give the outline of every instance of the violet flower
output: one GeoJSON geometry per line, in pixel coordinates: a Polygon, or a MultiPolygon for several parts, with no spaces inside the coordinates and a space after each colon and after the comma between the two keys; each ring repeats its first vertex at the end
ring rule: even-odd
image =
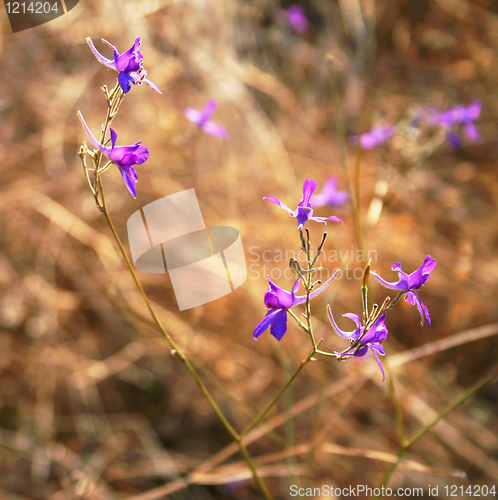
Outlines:
{"type": "MultiPolygon", "coordinates": [[[[301,277],[296,280],[290,293],[277,286],[268,275],[269,284],[269,288],[264,297],[265,307],[270,310],[268,312],[255,329],[253,336],[255,340],[270,327],[270,332],[279,342],[287,331],[287,310],[294,306],[305,302],[307,297],[294,295],[299,291],[301,277]]],[[[310,294],[311,300],[324,290],[335,278],[339,271],[336,271],[321,287],[310,294]]]]}
{"type": "Polygon", "coordinates": [[[288,24],[297,32],[302,34],[302,33],[306,32],[309,26],[309,21],[306,16],[303,8],[300,5],[294,4],[289,6],[286,10],[287,20],[288,24]]]}
{"type": "Polygon", "coordinates": [[[313,195],[312,200],[314,206],[322,206],[326,205],[335,206],[339,206],[345,203],[349,198],[349,193],[345,191],[337,191],[337,179],[331,176],[327,180],[324,185],[321,193],[313,195]]]}
{"type": "Polygon", "coordinates": [[[395,283],[387,282],[376,273],[372,271],[371,273],[381,284],[390,289],[397,290],[405,293],[405,300],[412,305],[416,305],[422,319],[422,326],[427,318],[428,326],[432,325],[429,312],[427,308],[423,303],[415,291],[420,289],[427,281],[431,272],[433,271],[437,264],[436,259],[431,259],[429,254],[425,259],[421,267],[409,275],[402,271],[400,263],[396,263],[392,265],[391,269],[398,272],[399,276],[399,281],[395,283]]]}
{"type": "Polygon", "coordinates": [[[203,110],[199,111],[190,107],[186,108],[184,112],[185,116],[206,133],[224,139],[228,139],[229,134],[224,127],[209,120],[217,108],[217,102],[211,98],[206,104],[203,110]]]}
{"type": "Polygon", "coordinates": [[[304,225],[308,220],[312,220],[321,223],[327,224],[327,220],[337,221],[343,223],[342,220],[335,216],[331,216],[327,218],[321,217],[313,217],[313,211],[311,203],[311,199],[316,189],[317,185],[316,181],[307,178],[303,186],[303,196],[295,211],[291,209],[274,196],[265,197],[262,199],[266,199],[278,205],[292,216],[297,218],[298,226],[298,230],[302,231],[304,225]]]}
{"type": "Polygon", "coordinates": [[[346,351],[341,353],[338,352],[334,353],[340,356],[361,357],[365,355],[370,347],[376,358],[384,379],[385,381],[385,373],[382,364],[378,355],[385,356],[385,350],[381,343],[387,338],[388,332],[387,328],[384,323],[386,315],[385,313],[380,316],[364,335],[365,328],[361,324],[360,318],[356,314],[350,313],[342,315],[349,318],[357,324],[357,329],[351,332],[343,332],[337,325],[331,311],[330,306],[328,306],[328,314],[330,322],[335,332],[340,336],[350,341],[354,345],[359,339],[359,343],[350,351],[346,351]]]}
{"type": "MultiPolygon", "coordinates": [[[[392,137],[394,133],[394,127],[392,126],[383,125],[375,124],[369,132],[364,133],[359,136],[360,146],[364,149],[372,149],[376,147],[381,144],[385,143],[388,139],[392,137]]],[[[351,139],[353,143],[357,143],[358,139],[358,135],[354,135],[351,139]]]]}
{"type": "Polygon", "coordinates": [[[101,40],[114,50],[114,60],[107,59],[98,52],[90,38],[86,39],[89,46],[97,60],[109,68],[119,72],[118,81],[124,93],[130,92],[131,84],[141,84],[144,82],[157,92],[162,93],[158,87],[152,82],[146,78],[147,72],[143,67],[143,56],[140,51],[140,36],[135,41],[134,45],[127,51],[121,54],[117,51],[116,47],[104,39],[101,40]]]}
{"type": "Polygon", "coordinates": [[[457,126],[462,126],[466,136],[471,142],[475,143],[480,141],[482,137],[474,123],[480,117],[482,106],[481,100],[474,100],[468,107],[457,105],[450,108],[445,112],[439,113],[433,109],[433,119],[439,124],[450,128],[447,138],[451,145],[456,148],[460,146],[462,142],[460,136],[453,130],[457,126]]]}
{"type": "Polygon", "coordinates": [[[110,129],[111,141],[111,147],[103,146],[91,133],[81,113],[78,110],[78,116],[82,124],[96,149],[97,149],[108,157],[110,161],[117,165],[128,189],[132,195],[136,198],[136,193],[137,173],[133,165],[145,163],[149,156],[149,151],[147,147],[141,145],[141,141],[132,145],[124,146],[116,146],[117,134],[112,128],[110,129]]]}

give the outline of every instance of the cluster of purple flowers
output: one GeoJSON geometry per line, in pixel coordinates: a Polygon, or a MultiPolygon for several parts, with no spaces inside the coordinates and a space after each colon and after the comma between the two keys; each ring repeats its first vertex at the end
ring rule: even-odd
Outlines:
{"type": "MultiPolygon", "coordinates": [[[[351,345],[346,351],[334,353],[340,360],[349,357],[363,357],[370,349],[376,358],[384,379],[385,375],[379,355],[384,356],[385,352],[382,342],[388,337],[388,330],[385,324],[386,313],[389,308],[380,309],[364,326],[356,314],[348,313],[343,315],[356,323],[356,329],[351,332],[345,332],[338,327],[329,305],[328,314],[333,330],[341,337],[350,341],[351,345]]],[[[294,283],[290,293],[276,285],[268,276],[269,288],[264,297],[265,306],[269,311],[256,327],[253,335],[256,340],[269,328],[271,334],[280,342],[287,330],[287,312],[293,307],[303,303],[307,300],[306,296],[297,296],[302,277],[298,277],[294,283]]],[[[407,302],[416,306],[420,313],[422,326],[427,321],[428,325],[432,324],[428,310],[416,292],[428,281],[431,272],[435,269],[437,262],[428,255],[425,259],[421,267],[409,275],[403,271],[399,263],[394,263],[391,269],[398,272],[399,278],[398,282],[389,282],[385,280],[376,273],[372,271],[373,276],[385,287],[399,292],[395,303],[402,294],[407,302]]],[[[311,220],[326,224],[328,220],[343,222],[335,216],[325,217],[314,217],[311,201],[315,199],[314,195],[317,185],[314,180],[306,179],[303,188],[303,197],[295,210],[290,209],[277,198],[272,196],[264,198],[278,205],[289,213],[293,217],[297,218],[298,230],[302,231],[306,223],[311,220]]],[[[325,185],[322,194],[317,196],[322,204],[339,205],[348,199],[345,193],[337,192],[337,182],[334,178],[330,178],[325,185]]],[[[312,291],[309,295],[310,301],[331,284],[337,275],[337,271],[328,281],[317,290],[312,291]]]]}
{"type": "MultiPolygon", "coordinates": [[[[462,128],[464,134],[470,142],[477,143],[481,141],[482,137],[475,125],[475,121],[479,118],[482,109],[482,105],[481,101],[476,99],[467,107],[460,105],[456,105],[443,112],[440,112],[433,108],[423,112],[419,113],[417,121],[419,125],[423,125],[429,128],[443,128],[446,134],[446,137],[450,145],[458,149],[462,144],[462,139],[458,132],[462,128]]],[[[395,125],[378,124],[374,124],[370,131],[357,135],[351,136],[351,142],[355,144],[359,143],[362,149],[373,149],[385,143],[395,135],[396,129],[395,125]]]]}
{"type": "MultiPolygon", "coordinates": [[[[91,39],[87,37],[87,43],[98,61],[107,67],[118,72],[117,80],[124,94],[128,93],[133,85],[147,84],[161,95],[160,88],[147,78],[147,72],[143,66],[143,56],[140,50],[140,37],[138,37],[132,47],[121,55],[115,46],[104,39],[101,40],[114,50],[114,60],[108,59],[97,51],[91,39]]],[[[111,139],[111,147],[107,147],[94,137],[80,112],[77,112],[80,120],[95,148],[108,157],[110,161],[116,165],[123,177],[126,187],[135,199],[137,194],[136,184],[138,180],[137,173],[134,166],[144,163],[149,158],[149,150],[139,142],[126,146],[116,146],[117,134],[112,128],[110,129],[111,139]]],[[[226,140],[229,135],[225,128],[209,120],[217,107],[216,101],[209,100],[202,112],[188,107],[184,112],[185,116],[206,133],[226,140]]]]}

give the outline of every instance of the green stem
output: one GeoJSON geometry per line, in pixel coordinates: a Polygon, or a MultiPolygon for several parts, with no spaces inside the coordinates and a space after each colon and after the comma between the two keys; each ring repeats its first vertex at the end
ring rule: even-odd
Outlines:
{"type": "Polygon", "coordinates": [[[303,360],[285,384],[280,390],[277,394],[272,400],[265,408],[252,422],[248,427],[241,432],[240,436],[242,438],[258,425],[268,412],[275,404],[285,391],[290,385],[303,368],[312,358],[316,352],[313,348],[310,353],[305,360],[303,360]]]}
{"type": "MultiPolygon", "coordinates": [[[[131,273],[136,286],[146,305],[153,319],[160,331],[194,380],[204,397],[223,425],[237,443],[240,450],[250,470],[257,485],[266,500],[271,500],[272,498],[264,483],[259,476],[249,455],[245,446],[241,440],[242,435],[237,433],[218,406],[186,356],[170,335],[166,330],[153,308],[141,285],[119,237],[116,231],[113,223],[105,204],[105,199],[103,199],[104,214],[115,239],[128,268],[131,273]]],[[[103,196],[102,184],[99,176],[101,193],[103,196]]]]}
{"type": "MultiPolygon", "coordinates": [[[[241,436],[230,423],[216,403],[194,368],[182,350],[176,343],[164,327],[161,321],[155,312],[139,281],[132,264],[117,233],[107,208],[100,171],[101,154],[96,154],[94,158],[95,170],[95,190],[94,195],[100,191],[101,199],[100,208],[104,215],[137,288],[145,303],[154,321],[162,334],[166,339],[173,351],[178,357],[194,380],[196,384],[212,409],[215,413],[225,428],[236,442],[245,461],[252,474],[254,480],[266,500],[272,500],[272,497],[265,484],[259,476],[250,456],[248,453],[241,436]]],[[[116,114],[122,101],[124,94],[115,88],[110,95],[106,92],[108,99],[108,110],[106,120],[103,129],[101,143],[104,144],[106,134],[112,120],[116,114]]],[[[97,202],[99,202],[96,195],[97,202]]]]}
{"type": "MultiPolygon", "coordinates": [[[[389,468],[386,472],[379,488],[387,487],[389,480],[396,469],[407,450],[417,441],[433,428],[436,424],[485,385],[496,377],[498,376],[498,366],[495,366],[488,375],[484,377],[470,388],[453,401],[427,425],[414,434],[409,440],[401,444],[397,452],[397,460],[389,468]]],[[[380,498],[377,495],[375,499],[380,498]]]]}

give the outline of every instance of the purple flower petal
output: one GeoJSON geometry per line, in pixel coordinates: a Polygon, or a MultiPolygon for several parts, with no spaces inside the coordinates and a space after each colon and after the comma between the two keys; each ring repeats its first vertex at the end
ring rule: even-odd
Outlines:
{"type": "MultiPolygon", "coordinates": [[[[359,136],[360,146],[364,149],[372,149],[377,146],[387,141],[394,133],[394,127],[392,126],[374,125],[370,131],[362,134],[359,136]]],[[[358,142],[358,136],[353,136],[352,138],[353,142],[358,142]]]]}
{"type": "Polygon", "coordinates": [[[136,192],[137,174],[134,165],[143,163],[149,158],[149,150],[139,142],[135,144],[126,146],[116,146],[117,138],[117,134],[114,129],[110,128],[111,143],[111,147],[108,148],[99,143],[92,135],[81,113],[78,110],[78,115],[82,124],[95,147],[109,158],[111,162],[117,165],[122,175],[126,185],[131,194],[136,198],[136,192]]]}
{"type": "Polygon", "coordinates": [[[132,84],[136,83],[134,78],[129,74],[128,73],[120,72],[117,79],[122,89],[125,94],[128,93],[131,88],[132,84]]]}
{"type": "Polygon", "coordinates": [[[380,344],[379,344],[374,347],[374,345],[370,345],[371,349],[375,356],[382,374],[383,376],[383,381],[385,381],[385,374],[382,363],[377,353],[378,351],[381,355],[385,355],[385,352],[383,348],[380,344]],[[382,351],[379,349],[382,348],[382,351]]]}
{"type": "Polygon", "coordinates": [[[216,110],[218,106],[217,102],[213,99],[209,99],[211,100],[208,100],[204,108],[201,113],[201,119],[199,125],[203,125],[205,123],[209,120],[216,110]]]}
{"type": "Polygon", "coordinates": [[[135,41],[134,45],[127,51],[120,55],[116,59],[117,50],[115,50],[115,59],[117,67],[120,72],[125,72],[127,73],[139,71],[143,62],[143,57],[140,51],[140,36],[135,41]]]}
{"type": "Polygon", "coordinates": [[[133,196],[136,200],[137,191],[136,184],[138,182],[137,177],[136,170],[132,167],[118,167],[121,173],[127,187],[129,191],[133,196]]]}
{"type": "Polygon", "coordinates": [[[266,197],[262,198],[265,199],[274,203],[278,205],[289,213],[290,215],[295,217],[295,212],[292,210],[277,198],[273,196],[268,196],[270,197],[266,197]]]}
{"type": "Polygon", "coordinates": [[[211,135],[216,136],[223,140],[228,139],[229,135],[228,131],[222,126],[211,121],[207,121],[202,127],[202,128],[207,134],[211,135]]]}
{"type": "Polygon", "coordinates": [[[412,305],[416,305],[417,308],[421,316],[421,325],[424,326],[426,318],[429,326],[431,325],[431,318],[428,309],[415,292],[411,291],[405,295],[405,300],[412,305]]]}
{"type": "Polygon", "coordinates": [[[304,207],[311,207],[310,200],[316,190],[317,186],[317,185],[316,181],[307,178],[303,186],[303,199],[300,201],[299,206],[304,207]]]}
{"type": "Polygon", "coordinates": [[[200,126],[201,122],[202,113],[199,111],[195,109],[189,107],[184,110],[184,112],[185,116],[195,124],[199,126],[200,126]]]}
{"type": "Polygon", "coordinates": [[[271,335],[275,337],[279,342],[287,331],[287,312],[285,309],[279,311],[275,316],[271,324],[270,331],[271,335]]]}
{"type": "Polygon", "coordinates": [[[452,131],[448,134],[447,139],[451,146],[456,149],[460,147],[462,143],[462,142],[458,134],[457,133],[452,131]]]}
{"type": "Polygon", "coordinates": [[[98,61],[110,68],[119,72],[118,78],[118,82],[125,94],[129,92],[132,84],[140,84],[144,82],[148,84],[152,88],[159,93],[162,93],[155,84],[146,78],[147,72],[143,67],[143,56],[140,51],[140,36],[135,41],[133,46],[127,51],[122,54],[119,53],[116,47],[106,40],[101,40],[113,49],[114,61],[106,58],[99,53],[94,46],[90,38],[87,38],[87,42],[98,61]]]}
{"type": "Polygon", "coordinates": [[[94,137],[87,125],[80,111],[77,112],[78,116],[86,132],[95,148],[104,154],[109,157],[111,149],[104,146],[94,137]]]}
{"type": "Polygon", "coordinates": [[[342,224],[344,224],[343,220],[335,216],[331,216],[329,217],[310,217],[309,220],[313,220],[320,223],[328,223],[325,221],[330,220],[338,222],[339,222],[342,224]]]}
{"type": "Polygon", "coordinates": [[[287,20],[289,24],[293,29],[299,33],[303,33],[307,30],[309,26],[309,22],[302,7],[298,5],[292,5],[287,8],[286,12],[287,16],[287,20]]]}
{"type": "Polygon", "coordinates": [[[274,319],[276,315],[282,311],[279,309],[273,309],[269,311],[257,326],[254,331],[253,337],[255,340],[263,333],[269,328],[274,319]]]}
{"type": "Polygon", "coordinates": [[[480,141],[482,138],[481,134],[479,132],[474,124],[475,123],[469,122],[464,126],[464,130],[465,134],[469,140],[475,143],[480,141]]]}
{"type": "Polygon", "coordinates": [[[154,90],[158,93],[161,94],[162,94],[162,92],[158,87],[157,85],[152,82],[152,81],[147,78],[143,78],[142,81],[148,85],[154,90]]]}
{"type": "Polygon", "coordinates": [[[216,136],[222,139],[227,139],[229,135],[226,129],[220,125],[210,121],[209,120],[217,108],[217,102],[211,98],[206,104],[203,110],[199,111],[192,108],[187,108],[184,112],[188,119],[192,121],[196,125],[201,128],[204,132],[210,135],[216,136]]]}
{"type": "Polygon", "coordinates": [[[118,71],[117,65],[116,65],[115,61],[106,58],[98,52],[94,45],[92,41],[88,36],[86,40],[92,52],[99,62],[112,69],[118,71]]]}
{"type": "MultiPolygon", "coordinates": [[[[350,340],[356,340],[360,334],[363,327],[357,324],[358,328],[355,330],[350,332],[346,332],[340,329],[337,325],[333,316],[331,309],[329,305],[327,305],[327,309],[329,320],[336,334],[337,334],[343,338],[350,340]]],[[[352,314],[351,312],[347,314],[352,314]]],[[[353,319],[355,322],[357,321],[353,319]]],[[[355,316],[357,315],[352,315],[355,316]]]]}
{"type": "Polygon", "coordinates": [[[273,196],[262,198],[268,200],[278,205],[289,213],[293,217],[297,217],[298,226],[298,230],[301,231],[308,220],[313,220],[322,223],[327,223],[327,220],[337,221],[342,223],[342,220],[334,216],[331,216],[327,218],[323,217],[313,217],[313,210],[311,204],[311,199],[316,189],[316,181],[307,178],[303,186],[303,197],[300,201],[296,210],[292,210],[277,198],[273,196]]]}
{"type": "Polygon", "coordinates": [[[337,179],[334,177],[329,177],[323,186],[323,190],[320,194],[316,194],[311,198],[312,205],[317,207],[327,205],[335,206],[339,206],[346,202],[349,198],[349,194],[347,192],[339,191],[337,189],[337,179]]]}

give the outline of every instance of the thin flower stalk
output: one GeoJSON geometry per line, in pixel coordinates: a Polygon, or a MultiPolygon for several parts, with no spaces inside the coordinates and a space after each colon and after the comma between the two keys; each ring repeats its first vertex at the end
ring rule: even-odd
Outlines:
{"type": "MultiPolygon", "coordinates": [[[[86,127],[92,141],[96,148],[95,152],[90,152],[85,145],[80,148],[79,153],[84,169],[86,178],[98,207],[104,214],[107,222],[115,239],[136,286],[160,332],[164,336],[172,350],[178,357],[193,379],[206,400],[225,428],[235,441],[250,471],[257,486],[266,500],[271,500],[272,497],[265,484],[259,476],[240,434],[235,429],[218,406],[193,366],[183,351],[165,328],[153,308],[141,285],[131,262],[118,235],[110,215],[106,202],[103,186],[102,175],[113,162],[122,167],[126,167],[124,156],[132,154],[144,155],[146,149],[138,143],[132,146],[120,147],[134,149],[129,151],[118,150],[119,146],[115,146],[116,135],[110,127],[126,92],[123,88],[123,81],[120,81],[110,93],[105,86],[104,91],[107,102],[107,112],[100,141],[94,138],[86,127]],[[110,157],[110,161],[102,168],[101,166],[102,154],[110,157]],[[91,157],[94,165],[92,169],[88,168],[86,161],[86,154],[91,157]],[[111,147],[106,147],[106,138],[109,131],[111,131],[111,147]],[[113,148],[115,153],[124,153],[117,158],[113,154],[113,148]],[[92,180],[90,177],[90,173],[93,169],[94,175],[92,180]]],[[[140,67],[140,79],[130,83],[140,83],[144,81],[156,90],[155,86],[145,79],[145,71],[140,67]]],[[[123,71],[121,67],[116,69],[123,71]]],[[[84,126],[84,120],[80,117],[84,126]]]]}

